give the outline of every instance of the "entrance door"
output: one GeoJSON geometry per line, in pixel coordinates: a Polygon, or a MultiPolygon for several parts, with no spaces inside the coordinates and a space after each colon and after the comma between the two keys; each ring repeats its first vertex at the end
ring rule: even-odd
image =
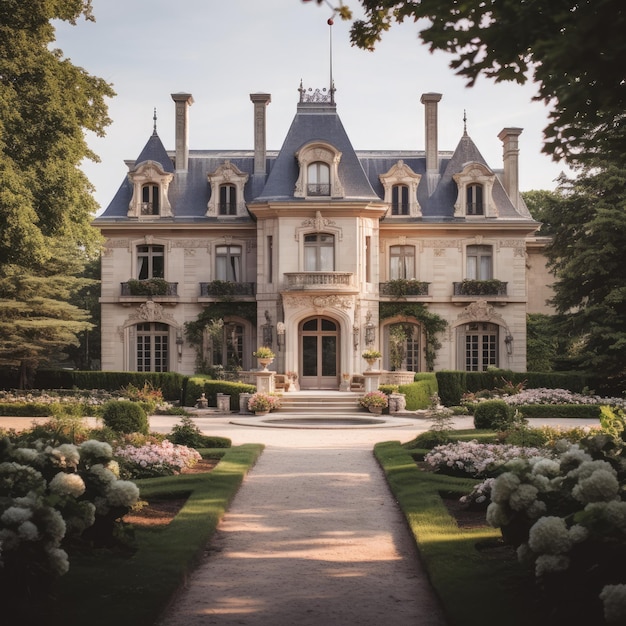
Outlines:
{"type": "Polygon", "coordinates": [[[303,321],[300,327],[300,385],[302,389],[337,389],[339,384],[339,351],[338,347],[339,331],[336,322],[324,317],[314,317],[303,321]]]}

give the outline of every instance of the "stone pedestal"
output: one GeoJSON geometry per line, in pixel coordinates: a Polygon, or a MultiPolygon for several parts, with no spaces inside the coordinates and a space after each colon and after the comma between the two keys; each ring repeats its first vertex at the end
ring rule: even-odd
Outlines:
{"type": "Polygon", "coordinates": [[[208,407],[208,401],[205,395],[205,393],[202,393],[200,398],[197,399],[196,404],[196,408],[203,409],[209,408],[208,407]]]}
{"type": "Polygon", "coordinates": [[[380,382],[381,371],[364,371],[363,375],[365,379],[365,393],[378,390],[380,382]]]}
{"type": "Polygon", "coordinates": [[[248,403],[250,398],[252,394],[243,392],[239,396],[239,414],[244,415],[248,415],[253,413],[248,409],[248,403]]]}
{"type": "Polygon", "coordinates": [[[256,379],[256,384],[257,392],[262,393],[274,393],[274,383],[273,375],[274,377],[274,372],[267,370],[262,370],[260,371],[254,372],[256,379]]]}
{"type": "Polygon", "coordinates": [[[217,397],[217,408],[219,412],[226,413],[230,413],[230,395],[223,394],[218,392],[217,397]]]}
{"type": "Polygon", "coordinates": [[[389,413],[392,414],[402,412],[406,409],[406,399],[404,394],[390,394],[389,399],[389,405],[388,403],[389,413]]]}

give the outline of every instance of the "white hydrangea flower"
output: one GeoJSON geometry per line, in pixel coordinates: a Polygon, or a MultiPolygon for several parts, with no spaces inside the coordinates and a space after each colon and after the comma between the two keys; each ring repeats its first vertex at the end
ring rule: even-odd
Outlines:
{"type": "Polygon", "coordinates": [[[32,518],[33,512],[30,508],[16,506],[12,506],[6,509],[0,518],[0,522],[6,525],[13,525],[17,526],[32,518]]]}
{"type": "Polygon", "coordinates": [[[562,470],[571,467],[576,467],[582,463],[589,461],[592,461],[592,457],[581,449],[577,444],[572,444],[565,452],[561,454],[559,461],[562,470]]]}
{"type": "Polygon", "coordinates": [[[46,549],[49,557],[49,562],[55,574],[59,576],[66,574],[69,570],[69,559],[67,554],[64,550],[54,547],[46,549]]]}
{"type": "Polygon", "coordinates": [[[70,474],[63,472],[59,472],[54,477],[49,484],[50,491],[59,495],[69,495],[77,498],[85,492],[86,488],[85,484],[81,476],[74,473],[70,474]]]}
{"type": "Polygon", "coordinates": [[[80,456],[78,448],[74,444],[60,444],[57,449],[64,459],[65,462],[64,467],[77,467],[80,460],[80,456]]]}
{"type": "Polygon", "coordinates": [[[94,440],[90,440],[83,442],[80,446],[80,456],[87,462],[110,460],[113,455],[113,451],[111,445],[105,442],[94,440]]]}
{"type": "Polygon", "coordinates": [[[26,521],[21,524],[17,530],[19,536],[21,540],[28,541],[37,541],[40,537],[39,531],[37,527],[32,521],[26,521]]]}
{"type": "Polygon", "coordinates": [[[110,506],[116,506],[131,507],[138,501],[140,493],[136,484],[130,481],[117,480],[116,482],[110,484],[106,492],[107,499],[110,506]]]}
{"type": "Polygon", "coordinates": [[[19,546],[20,542],[19,538],[16,532],[7,528],[0,528],[0,542],[4,551],[8,551],[15,550],[19,546]]]}
{"type": "Polygon", "coordinates": [[[32,448],[16,448],[13,452],[13,456],[15,460],[21,463],[32,463],[39,455],[38,451],[32,448]]]}
{"type": "Polygon", "coordinates": [[[535,486],[528,484],[521,484],[516,490],[512,492],[509,500],[509,504],[512,509],[516,511],[521,511],[531,506],[534,502],[538,494],[538,490],[535,486]]]}
{"type": "Polygon", "coordinates": [[[579,524],[574,524],[569,530],[570,537],[573,543],[580,543],[584,541],[588,538],[589,534],[589,530],[585,527],[579,524]]]}
{"type": "Polygon", "coordinates": [[[66,524],[61,514],[57,511],[53,509],[50,509],[46,518],[45,534],[59,542],[64,538],[66,531],[66,524]]]}
{"type": "Polygon", "coordinates": [[[585,506],[585,511],[592,513],[597,512],[605,520],[620,531],[626,533],[626,501],[613,500],[608,502],[594,502],[590,503],[585,506]]]}
{"type": "Polygon", "coordinates": [[[579,480],[578,484],[572,489],[572,496],[577,500],[585,504],[592,502],[605,501],[609,501],[615,499],[619,493],[620,487],[619,482],[614,474],[603,469],[600,469],[593,472],[589,477],[579,480]]]}
{"type": "Polygon", "coordinates": [[[616,475],[616,473],[612,466],[607,462],[602,460],[593,460],[581,463],[578,467],[570,471],[567,476],[571,478],[576,478],[579,480],[590,477],[596,470],[603,470],[616,475]]]}
{"type": "Polygon", "coordinates": [[[489,525],[495,528],[499,528],[506,525],[510,520],[504,509],[498,503],[492,502],[487,506],[486,516],[486,520],[489,525]]]}
{"type": "Polygon", "coordinates": [[[540,577],[546,574],[565,571],[569,568],[570,561],[569,557],[561,554],[556,555],[552,554],[542,554],[535,560],[535,576],[540,577]]]}
{"type": "Polygon", "coordinates": [[[110,460],[107,465],[107,469],[109,469],[115,476],[115,477],[119,479],[120,475],[120,468],[119,463],[115,460],[110,460]]]}
{"type": "Polygon", "coordinates": [[[603,604],[604,618],[608,624],[620,625],[626,623],[626,584],[619,584],[615,585],[606,585],[601,592],[599,597],[603,604]]]}
{"type": "Polygon", "coordinates": [[[506,472],[497,477],[492,487],[491,496],[492,502],[504,503],[507,502],[512,492],[516,490],[520,485],[520,481],[519,477],[511,472],[506,472]]]}
{"type": "Polygon", "coordinates": [[[533,562],[535,555],[529,547],[527,543],[523,543],[518,546],[516,552],[519,563],[529,564],[533,562]]]}
{"type": "Polygon", "coordinates": [[[538,519],[529,531],[529,538],[528,542],[530,547],[535,553],[540,554],[558,555],[566,553],[570,550],[572,543],[572,539],[570,536],[564,519],[559,517],[551,516],[547,516],[538,519]]]}
{"type": "Polygon", "coordinates": [[[546,503],[540,500],[535,500],[526,510],[526,514],[528,518],[533,519],[537,519],[545,515],[547,511],[547,507],[546,503]]]}
{"type": "Polygon", "coordinates": [[[532,468],[532,474],[535,475],[549,478],[553,478],[559,475],[560,471],[560,465],[556,460],[540,457],[536,457],[529,460],[529,462],[532,468]]]}
{"type": "Polygon", "coordinates": [[[100,483],[104,485],[107,485],[116,481],[117,479],[114,473],[110,470],[105,467],[101,464],[93,464],[89,469],[90,473],[95,476],[100,483]]]}

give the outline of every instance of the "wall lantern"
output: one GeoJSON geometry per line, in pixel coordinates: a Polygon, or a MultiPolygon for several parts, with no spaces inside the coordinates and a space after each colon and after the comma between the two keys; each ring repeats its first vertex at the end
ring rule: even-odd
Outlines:
{"type": "Polygon", "coordinates": [[[278,350],[281,351],[285,344],[285,332],[286,330],[284,322],[278,322],[276,326],[277,336],[278,350]]]}
{"type": "Polygon", "coordinates": [[[271,323],[271,317],[268,311],[266,309],[265,314],[266,324],[262,324],[262,329],[263,345],[271,348],[273,341],[273,327],[271,323]]]}
{"type": "Polygon", "coordinates": [[[513,339],[512,335],[508,334],[507,334],[504,340],[506,348],[507,353],[509,356],[512,355],[513,351],[513,339]]]}
{"type": "Polygon", "coordinates": [[[367,346],[372,346],[375,342],[376,334],[374,325],[371,321],[372,314],[368,311],[366,317],[365,338],[365,342],[367,346]]]}
{"type": "Polygon", "coordinates": [[[179,361],[182,357],[182,356],[184,341],[183,337],[181,335],[177,335],[176,339],[176,343],[179,361]]]}

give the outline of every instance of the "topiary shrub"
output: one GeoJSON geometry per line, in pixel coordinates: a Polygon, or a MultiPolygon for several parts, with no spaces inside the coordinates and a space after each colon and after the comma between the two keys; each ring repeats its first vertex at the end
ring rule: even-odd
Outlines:
{"type": "Polygon", "coordinates": [[[477,429],[487,429],[499,431],[507,430],[513,420],[513,409],[502,400],[487,400],[477,404],[474,413],[474,427],[477,429]]]}
{"type": "Polygon", "coordinates": [[[193,448],[229,448],[232,444],[231,440],[227,438],[207,435],[203,435],[197,425],[195,424],[190,416],[183,416],[178,424],[174,425],[171,432],[167,437],[168,440],[177,445],[184,445],[193,448]]]}
{"type": "Polygon", "coordinates": [[[149,432],[149,424],[146,412],[140,404],[131,401],[117,400],[111,400],[103,405],[103,411],[102,415],[105,426],[118,433],[133,433],[138,432],[147,435],[149,432]]]}

